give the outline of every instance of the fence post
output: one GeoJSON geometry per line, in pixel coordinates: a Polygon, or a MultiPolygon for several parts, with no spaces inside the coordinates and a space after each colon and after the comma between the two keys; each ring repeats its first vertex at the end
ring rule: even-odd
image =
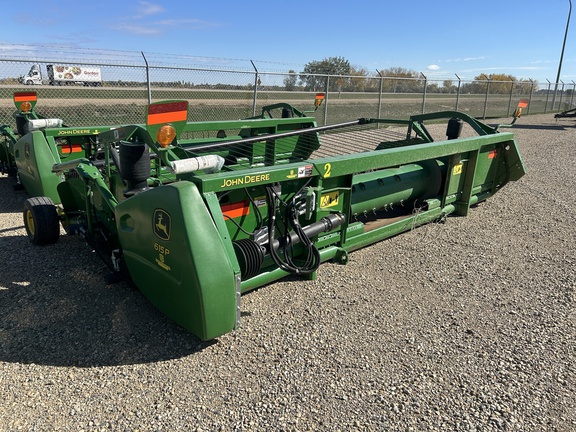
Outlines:
{"type": "MultiPolygon", "coordinates": [[[[381,75],[379,70],[377,68],[376,70],[380,79],[379,94],[378,103],[377,118],[381,118],[381,108],[382,98],[383,82],[383,78],[381,75]]],[[[377,127],[378,129],[380,124],[378,122],[377,127]]]]}
{"type": "Polygon", "coordinates": [[[328,74],[326,77],[325,100],[324,107],[324,125],[327,125],[328,119],[328,112],[329,92],[329,87],[330,77],[328,74]]]}
{"type": "Polygon", "coordinates": [[[427,87],[427,78],[421,71],[420,73],[424,78],[423,101],[422,99],[422,114],[425,114],[426,97],[427,87]]]}
{"type": "Polygon", "coordinates": [[[455,74],[458,80],[458,85],[456,99],[456,105],[455,110],[458,111],[459,107],[459,102],[461,87],[461,78],[456,74],[455,74]]]}
{"type": "Polygon", "coordinates": [[[141,50],[141,54],[145,62],[146,76],[147,83],[148,103],[149,104],[151,104],[151,86],[149,69],[149,65],[147,60],[143,52],[141,50]]]}
{"type": "Polygon", "coordinates": [[[489,92],[490,82],[491,82],[490,78],[487,78],[486,92],[485,97],[484,107],[483,114],[483,120],[487,119],[486,118],[487,106],[489,92]]]}
{"type": "Polygon", "coordinates": [[[253,61],[251,59],[250,61],[255,71],[254,94],[253,92],[253,116],[256,116],[257,94],[258,91],[259,73],[253,61]]]}
{"type": "Polygon", "coordinates": [[[548,87],[546,95],[546,102],[545,106],[544,113],[547,113],[548,102],[549,98],[550,88],[551,84],[549,80],[547,78],[548,83],[548,87]]]}
{"type": "Polygon", "coordinates": [[[532,98],[534,86],[534,81],[531,79],[529,79],[531,83],[531,85],[529,97],[529,103],[527,109],[527,114],[530,114],[530,110],[532,102],[532,98]]]}
{"type": "Polygon", "coordinates": [[[573,103],[574,93],[576,90],[576,84],[572,79],[573,89],[571,94],[570,107],[569,106],[570,110],[573,106],[573,103]]]}
{"type": "Polygon", "coordinates": [[[563,81],[561,79],[560,82],[562,85],[560,96],[558,107],[558,111],[562,110],[561,109],[561,106],[564,93],[564,89],[565,85],[563,81]]]}
{"type": "Polygon", "coordinates": [[[513,92],[515,85],[515,81],[511,79],[511,87],[508,106],[507,112],[507,116],[510,116],[511,103],[512,101],[513,92]]]}

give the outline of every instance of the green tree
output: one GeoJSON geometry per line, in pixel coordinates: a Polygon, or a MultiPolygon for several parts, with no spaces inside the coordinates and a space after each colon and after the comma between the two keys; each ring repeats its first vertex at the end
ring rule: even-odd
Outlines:
{"type": "Polygon", "coordinates": [[[327,79],[329,79],[329,91],[337,91],[343,89],[345,78],[336,78],[336,76],[346,76],[352,73],[353,69],[349,61],[342,57],[330,57],[319,61],[312,61],[306,64],[300,74],[300,80],[306,90],[318,91],[325,90],[327,79]]]}
{"type": "Polygon", "coordinates": [[[455,86],[452,80],[444,80],[443,83],[443,88],[445,93],[455,93],[457,90],[457,86],[455,86]]]}
{"type": "Polygon", "coordinates": [[[489,80],[489,76],[483,73],[474,78],[474,81],[467,83],[462,86],[462,92],[472,94],[482,94],[486,92],[489,80]]]}
{"type": "Polygon", "coordinates": [[[478,94],[485,93],[489,84],[489,94],[508,94],[516,88],[517,84],[517,79],[514,75],[498,74],[488,74],[482,73],[474,78],[474,82],[463,85],[463,91],[469,93],[476,93],[478,94]]]}
{"type": "Polygon", "coordinates": [[[514,85],[516,79],[513,75],[499,74],[489,74],[488,77],[490,81],[490,94],[509,94],[514,85]]]}
{"type": "Polygon", "coordinates": [[[285,90],[290,91],[296,90],[298,77],[294,70],[289,70],[288,73],[289,74],[283,81],[285,88],[285,90]]]}
{"type": "Polygon", "coordinates": [[[422,91],[423,85],[423,80],[419,78],[419,73],[413,70],[399,67],[391,67],[393,68],[386,69],[380,72],[380,76],[384,77],[383,92],[402,93],[409,93],[422,91]]]}
{"type": "Polygon", "coordinates": [[[359,67],[352,67],[350,74],[346,81],[346,87],[342,90],[349,91],[358,91],[356,92],[373,91],[375,88],[375,80],[369,78],[368,75],[369,75],[366,69],[359,67]]]}
{"type": "Polygon", "coordinates": [[[516,90],[517,94],[526,95],[531,94],[529,93],[535,89],[538,89],[538,81],[536,80],[532,81],[524,79],[519,79],[521,80],[516,81],[516,90]]]}

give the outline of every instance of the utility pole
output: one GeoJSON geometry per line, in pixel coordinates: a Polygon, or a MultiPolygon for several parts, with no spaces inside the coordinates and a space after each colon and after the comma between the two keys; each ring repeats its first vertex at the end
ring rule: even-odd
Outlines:
{"type": "Polygon", "coordinates": [[[567,36],[568,32],[572,8],[572,2],[573,1],[569,0],[569,12],[566,27],[562,48],[557,75],[556,79],[554,92],[552,102],[552,110],[554,110],[555,104],[556,95],[560,78],[562,64],[564,53],[567,36]]]}

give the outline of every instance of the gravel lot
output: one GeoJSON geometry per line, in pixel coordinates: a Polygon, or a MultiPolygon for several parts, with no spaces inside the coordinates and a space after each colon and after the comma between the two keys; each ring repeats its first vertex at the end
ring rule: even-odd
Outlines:
{"type": "Polygon", "coordinates": [[[127,283],[104,285],[105,266],[78,237],[62,237],[54,247],[32,247],[26,238],[21,215],[24,192],[12,192],[12,180],[0,175],[0,238],[2,266],[0,272],[0,431],[27,430],[199,430],[378,431],[385,430],[538,431],[576,431],[576,314],[575,307],[576,267],[576,168],[576,122],[572,119],[557,120],[551,114],[522,117],[514,130],[529,174],[474,209],[467,218],[450,217],[445,224],[431,224],[353,253],[349,265],[322,264],[316,281],[287,279],[242,296],[242,328],[211,342],[201,342],[166,319],[127,283]]]}

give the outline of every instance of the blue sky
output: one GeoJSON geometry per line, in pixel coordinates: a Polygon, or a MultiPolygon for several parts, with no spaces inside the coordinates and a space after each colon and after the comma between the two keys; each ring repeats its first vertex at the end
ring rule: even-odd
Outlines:
{"type": "MultiPolygon", "coordinates": [[[[283,0],[229,1],[168,0],[164,1],[116,0],[74,1],[35,2],[30,8],[19,2],[3,2],[3,28],[0,37],[0,56],[11,57],[13,44],[70,47],[75,48],[169,54],[216,58],[223,64],[232,63],[232,59],[253,60],[262,71],[300,70],[308,62],[334,56],[341,56],[372,73],[392,67],[402,67],[422,73],[430,78],[454,79],[456,74],[465,80],[483,73],[502,73],[543,82],[555,80],[568,16],[569,0],[485,0],[481,2],[466,0],[358,1],[326,0],[290,1],[283,0]]],[[[567,83],[576,80],[576,17],[572,17],[560,79],[567,83]]]]}

